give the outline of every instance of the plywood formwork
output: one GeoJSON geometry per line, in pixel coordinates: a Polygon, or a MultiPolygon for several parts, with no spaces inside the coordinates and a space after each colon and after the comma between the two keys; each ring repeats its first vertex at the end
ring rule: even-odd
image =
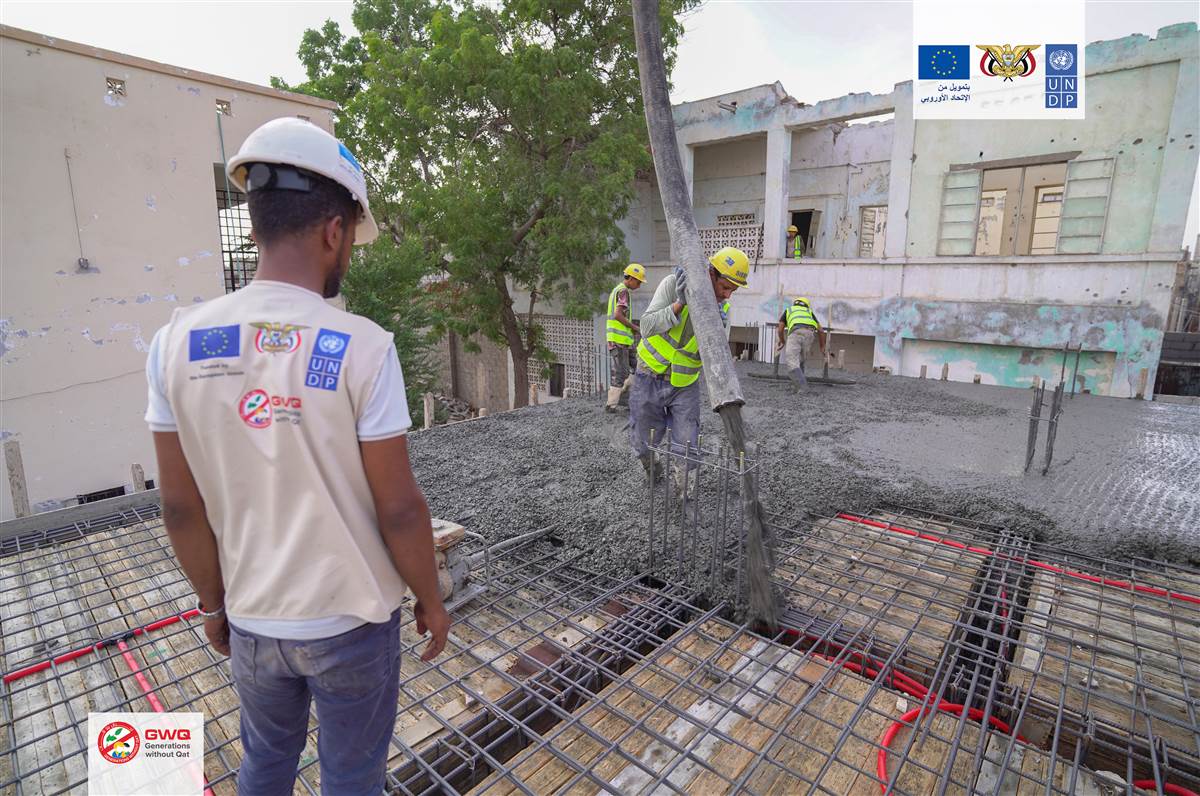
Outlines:
{"type": "MultiPolygon", "coordinates": [[[[881,790],[876,768],[881,736],[914,702],[814,654],[752,634],[735,625],[709,618],[691,623],[648,658],[478,786],[471,793],[493,796],[515,793],[559,794],[731,793],[784,794],[816,792],[872,796],[881,790]]],[[[989,762],[1002,773],[1009,793],[1069,793],[1071,764],[1029,746],[1005,763],[975,723],[942,713],[905,726],[895,737],[889,772],[893,793],[928,794],[944,787],[947,793],[971,793],[980,767],[989,762]]]]}
{"type": "MultiPolygon", "coordinates": [[[[188,617],[147,633],[144,627],[163,618],[189,616],[196,599],[172,552],[160,521],[132,515],[126,525],[73,534],[60,530],[8,545],[11,552],[0,559],[0,672],[10,676],[0,687],[0,793],[48,794],[78,791],[86,781],[86,724],[89,711],[152,711],[150,700],[126,660],[127,653],[164,710],[197,711],[205,715],[205,773],[214,794],[233,794],[241,758],[238,702],[227,659],[212,650],[197,619],[188,617]],[[22,671],[76,650],[85,652],[79,656],[18,677],[22,671]]],[[[623,593],[614,579],[574,569],[566,558],[549,546],[534,554],[527,547],[512,549],[494,560],[489,599],[466,603],[454,612],[454,633],[434,666],[416,660],[423,643],[409,614],[400,628],[404,656],[400,702],[389,766],[400,765],[432,737],[478,713],[484,704],[511,689],[529,675],[514,666],[525,650],[542,643],[568,650],[612,618],[604,609],[623,593]]],[[[319,725],[314,707],[294,792],[320,793],[320,769],[316,742],[319,725]]]]}
{"type": "Polygon", "coordinates": [[[979,556],[959,549],[894,533],[872,526],[836,517],[814,521],[795,532],[779,531],[774,576],[786,607],[809,616],[844,625],[847,633],[856,633],[893,648],[904,648],[903,667],[915,674],[931,675],[979,579],[982,562],[979,556]]]}

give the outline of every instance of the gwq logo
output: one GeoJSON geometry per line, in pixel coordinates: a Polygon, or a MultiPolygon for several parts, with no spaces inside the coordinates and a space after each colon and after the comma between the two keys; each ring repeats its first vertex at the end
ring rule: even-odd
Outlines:
{"type": "Polygon", "coordinates": [[[106,725],[98,735],[98,747],[103,758],[110,763],[119,764],[126,763],[135,758],[140,748],[140,740],[137,731],[129,723],[118,721],[106,725]]]}
{"type": "Polygon", "coordinates": [[[191,731],[185,728],[177,729],[166,729],[148,728],[145,732],[145,737],[147,741],[167,740],[174,741],[191,741],[191,731]]]}

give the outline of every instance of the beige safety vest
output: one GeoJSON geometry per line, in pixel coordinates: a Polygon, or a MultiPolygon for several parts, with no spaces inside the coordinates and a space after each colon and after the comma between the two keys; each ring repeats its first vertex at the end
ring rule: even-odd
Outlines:
{"type": "Polygon", "coordinates": [[[391,335],[370,321],[329,306],[314,293],[283,283],[259,281],[240,291],[206,303],[176,310],[164,335],[166,390],[177,424],[182,447],[205,503],[207,516],[216,537],[229,614],[250,619],[312,619],[351,614],[371,623],[385,622],[405,594],[405,586],[392,563],[380,533],[356,435],[356,415],[365,406],[391,342],[391,335]]]}

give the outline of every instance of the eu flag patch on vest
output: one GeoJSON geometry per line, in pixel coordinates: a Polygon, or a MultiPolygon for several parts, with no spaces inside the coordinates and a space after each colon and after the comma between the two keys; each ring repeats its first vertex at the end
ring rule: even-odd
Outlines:
{"type": "Polygon", "coordinates": [[[213,358],[230,357],[236,357],[240,355],[240,325],[232,325],[191,330],[189,336],[189,361],[195,361],[213,358]]]}
{"type": "Polygon", "coordinates": [[[351,338],[349,334],[322,328],[317,335],[308,365],[305,382],[307,387],[329,390],[337,390],[345,353],[351,338]]]}

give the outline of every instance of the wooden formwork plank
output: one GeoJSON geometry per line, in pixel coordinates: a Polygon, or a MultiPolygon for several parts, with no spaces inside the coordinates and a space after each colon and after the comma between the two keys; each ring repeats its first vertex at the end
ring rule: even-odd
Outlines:
{"type": "MultiPolygon", "coordinates": [[[[634,688],[622,682],[612,683],[580,709],[586,711],[580,722],[602,738],[619,738],[634,724],[645,719],[654,708],[654,700],[668,693],[678,682],[656,670],[666,669],[677,676],[686,671],[687,663],[683,656],[694,655],[705,656],[716,646],[692,633],[681,640],[672,652],[651,659],[655,665],[642,664],[626,675],[634,688]]],[[[562,761],[551,751],[540,749],[515,766],[513,774],[525,787],[540,793],[555,792],[576,775],[576,770],[562,761]]],[[[585,766],[590,766],[606,751],[606,747],[581,729],[569,728],[553,732],[552,747],[585,766]]],[[[494,775],[477,788],[472,793],[507,794],[517,790],[511,778],[494,775]]]]}
{"type": "Polygon", "coordinates": [[[1098,721],[1145,738],[1150,733],[1194,755],[1200,754],[1200,741],[1194,716],[1182,694],[1200,695],[1200,626],[1195,621],[1196,612],[1159,597],[1094,583],[1039,569],[1034,571],[1026,623],[1018,642],[1019,647],[1009,682],[1049,705],[1058,705],[1079,716],[1090,712],[1098,721]]]}
{"type": "MultiPolygon", "coordinates": [[[[716,751],[719,737],[707,731],[710,726],[726,734],[739,719],[739,711],[752,712],[758,710],[784,678],[784,670],[775,667],[799,661],[788,649],[755,636],[739,632],[726,651],[706,665],[688,661],[680,681],[687,684],[668,701],[672,709],[656,706],[643,725],[648,730],[633,734],[634,743],[623,742],[620,750],[640,760],[641,767],[609,751],[593,772],[619,792],[641,792],[652,787],[651,783],[673,765],[667,780],[673,787],[685,789],[698,774],[709,770],[708,761],[716,751]],[[674,747],[682,748],[689,757],[675,761],[682,756],[674,747]]],[[[701,647],[693,647],[693,654],[703,659],[701,647]]],[[[592,787],[585,792],[594,793],[596,789],[592,787]]]]}
{"type": "Polygon", "coordinates": [[[984,561],[980,556],[931,542],[917,540],[858,523],[838,519],[819,522],[810,531],[821,541],[817,544],[798,543],[794,548],[779,552],[774,577],[785,584],[796,582],[797,588],[782,590],[789,604],[804,613],[841,622],[850,630],[862,628],[879,640],[896,647],[904,646],[909,655],[908,666],[916,670],[933,665],[938,659],[984,561]]]}

